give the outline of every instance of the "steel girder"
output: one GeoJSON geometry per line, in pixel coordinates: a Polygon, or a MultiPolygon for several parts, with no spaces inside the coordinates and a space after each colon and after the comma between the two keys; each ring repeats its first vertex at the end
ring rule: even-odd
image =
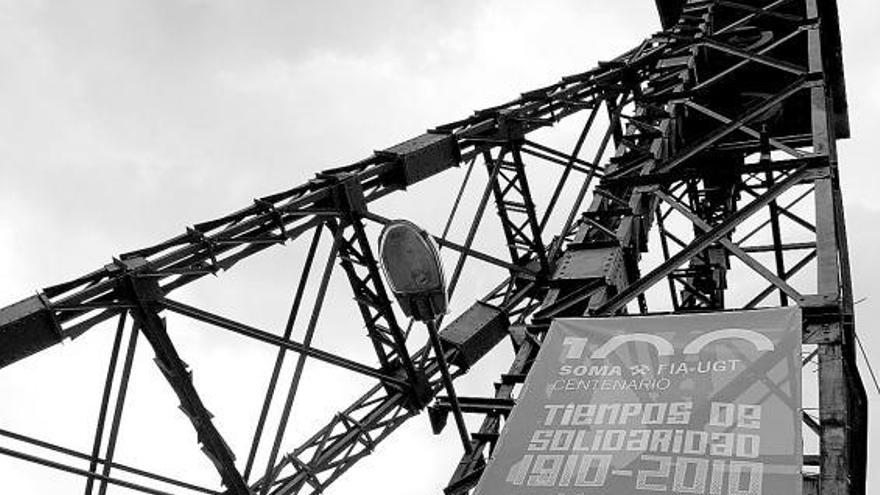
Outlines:
{"type": "MultiPolygon", "coordinates": [[[[8,365],[117,316],[121,321],[111,360],[100,417],[107,418],[110,377],[115,375],[126,313],[135,316],[122,377],[127,377],[138,333],[144,333],[230,493],[274,493],[320,492],[435,397],[440,410],[450,406],[439,393],[439,363],[426,346],[411,354],[378,273],[363,221],[386,221],[369,207],[372,202],[459,165],[481,160],[490,176],[464,245],[438,237],[441,246],[461,253],[450,284],[453,291],[467,257],[505,268],[509,277],[440,332],[448,358],[459,376],[508,335],[517,353],[491,398],[462,398],[466,413],[485,415],[446,492],[467,493],[477,482],[512,402],[516,386],[524,380],[552,317],[625,313],[635,300],[639,312],[648,312],[648,293],[665,278],[672,310],[752,308],[776,292],[782,305],[797,303],[805,309],[804,343],[818,346],[805,361],[819,360],[819,418],[804,417],[818,437],[819,451],[804,458],[819,470],[805,478],[806,493],[864,493],[866,399],[855,363],[852,297],[835,148],[836,136],[847,137],[835,7],[809,0],[737,2],[710,0],[660,8],[667,28],[616,59],[394,146],[353,164],[322,172],[310,183],[258,200],[235,213],[188,228],[185,234],[153,246],[122,255],[109,265],[0,310],[0,366],[8,365]],[[333,233],[333,244],[304,343],[289,340],[304,285],[297,292],[286,331],[279,336],[170,299],[168,293],[210,274],[217,274],[270,247],[315,231],[306,265],[310,267],[322,228],[333,233]],[[177,356],[158,313],[167,309],[280,348],[247,466],[243,476],[193,387],[185,363],[177,356]],[[380,382],[302,444],[277,458],[287,419],[280,423],[267,472],[246,486],[285,351],[311,357],[375,378],[380,382]],[[332,267],[337,259],[347,275],[380,365],[378,369],[311,347],[311,337],[332,267]],[[510,259],[502,260],[473,248],[473,239],[490,196],[495,202],[510,259]],[[535,141],[529,134],[576,114],[587,114],[586,123],[569,153],[535,141]],[[552,164],[564,168],[543,213],[529,186],[527,171],[552,164]],[[734,261],[767,285],[745,303],[730,301],[734,261]],[[558,231],[547,233],[564,185],[574,177],[579,190],[558,231]],[[651,267],[639,266],[655,223],[664,260],[651,267]],[[582,158],[590,135],[597,143],[591,159],[582,158]],[[815,273],[815,285],[801,283],[808,268],[815,273]],[[805,198],[813,198],[813,212],[800,211],[805,198]]],[[[101,494],[108,484],[133,485],[111,476],[110,468],[193,491],[216,492],[114,463],[111,447],[102,458],[97,447],[90,455],[27,439],[91,461],[86,478],[99,481],[101,494]]],[[[125,393],[119,389],[110,437],[115,438],[125,393]]],[[[65,470],[62,465],[3,448],[4,453],[65,470]]],[[[288,412],[300,377],[297,373],[285,405],[288,412]]],[[[96,447],[104,436],[104,418],[96,431],[96,447]]],[[[161,494],[149,486],[134,484],[134,489],[161,494]]]]}

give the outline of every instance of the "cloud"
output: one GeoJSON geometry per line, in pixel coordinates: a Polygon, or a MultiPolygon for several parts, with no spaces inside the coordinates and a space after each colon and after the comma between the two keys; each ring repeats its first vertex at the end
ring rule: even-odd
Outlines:
{"type": "MultiPolygon", "coordinates": [[[[322,2],[159,1],[15,2],[0,2],[0,157],[0,298],[8,303],[29,295],[31,290],[86,273],[108,262],[112,255],[180,234],[187,225],[236,210],[256,197],[303,183],[323,168],[345,164],[441,124],[609,59],[658,29],[652,2],[641,0],[614,2],[496,0],[428,2],[335,0],[322,2]]],[[[64,347],[58,347],[0,372],[0,396],[17,400],[0,402],[0,425],[30,428],[34,417],[54,427],[44,432],[87,450],[97,406],[94,386],[87,396],[76,395],[77,385],[99,383],[113,329],[103,328],[64,347]],[[60,423],[58,412],[69,410],[80,423],[60,423]]],[[[872,44],[878,14],[871,0],[840,2],[854,139],[841,144],[841,170],[849,208],[857,295],[870,295],[877,268],[871,258],[876,173],[871,149],[880,99],[873,85],[880,71],[872,44]]],[[[195,370],[195,378],[220,426],[240,453],[251,436],[257,407],[274,355],[176,317],[171,332],[195,370]]],[[[295,246],[279,248],[180,295],[182,299],[275,332],[284,322],[305,249],[295,246]]],[[[432,438],[425,417],[412,420],[331,490],[341,494],[356,490],[406,494],[439,489],[455,468],[459,449],[451,430],[432,438]],[[399,472],[416,451],[425,471],[399,472]]],[[[197,450],[177,466],[168,452],[195,448],[191,431],[142,344],[126,424],[125,460],[159,466],[188,478],[217,481],[197,450]]],[[[352,399],[362,383],[310,361],[286,445],[294,445],[352,399]],[[326,399],[336,389],[339,400],[326,399]]],[[[316,344],[373,364],[372,351],[360,322],[352,323],[353,302],[343,274],[335,274],[316,344]]],[[[437,188],[419,187],[381,206],[438,224],[437,204],[447,206],[463,170],[436,179],[437,188]]],[[[46,476],[7,459],[0,459],[5,486],[23,493],[62,493],[75,478],[46,476]]],[[[487,376],[495,377],[511,358],[506,343],[462,381],[463,394],[490,394],[487,376]]],[[[482,265],[472,261],[456,309],[463,309],[495,276],[482,265]]],[[[859,325],[871,329],[876,321],[870,300],[859,307],[859,325]]],[[[300,339],[308,315],[302,315],[295,336],[300,339]]],[[[481,241],[499,233],[486,226],[481,241]]],[[[865,332],[868,348],[880,348],[865,332]]]]}

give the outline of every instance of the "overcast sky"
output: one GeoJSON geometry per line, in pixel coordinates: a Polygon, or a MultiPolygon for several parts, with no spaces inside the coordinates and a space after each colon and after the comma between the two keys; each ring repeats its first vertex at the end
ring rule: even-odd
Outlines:
{"type": "MultiPolygon", "coordinates": [[[[182,233],[186,225],[229,213],[258,197],[302,183],[323,168],[345,164],[437,126],[617,55],[659,28],[652,0],[547,0],[540,2],[517,0],[245,2],[227,0],[63,2],[0,0],[0,305],[12,303],[40,288],[92,271],[116,255],[182,233]]],[[[872,148],[880,131],[880,67],[875,38],[880,15],[874,0],[844,0],[840,4],[852,138],[839,146],[857,298],[868,298],[858,305],[857,327],[869,352],[880,353],[880,280],[877,175],[872,148]]],[[[105,328],[0,371],[0,425],[88,451],[112,329],[105,328]]],[[[195,372],[196,384],[234,449],[244,457],[272,356],[269,350],[191,323],[169,319],[172,335],[195,372]]],[[[190,425],[176,409],[176,400],[153,366],[145,344],[138,354],[118,459],[212,485],[217,479],[196,446],[190,425]]],[[[451,428],[438,438],[431,435],[426,417],[415,418],[332,487],[328,493],[436,493],[454,469],[460,448],[451,428]]],[[[181,298],[273,330],[283,323],[303,250],[294,245],[248,263],[246,267],[182,292],[181,298]]],[[[316,429],[369,383],[310,362],[287,446],[316,429]]],[[[81,480],[0,457],[0,477],[9,493],[70,493],[81,490],[81,480]]],[[[371,353],[360,327],[341,330],[346,320],[330,313],[317,342],[368,361],[371,353]]],[[[506,344],[486,364],[460,386],[473,394],[485,394],[510,354],[506,344]]],[[[438,224],[432,201],[450,197],[455,176],[430,195],[405,205],[412,217],[438,224]]],[[[495,276],[476,272],[460,295],[471,301],[495,276]]],[[[339,296],[327,306],[350,304],[338,277],[339,296]]],[[[872,456],[880,447],[880,434],[872,434],[872,456]]],[[[880,474],[873,472],[869,491],[880,486],[880,474]]]]}

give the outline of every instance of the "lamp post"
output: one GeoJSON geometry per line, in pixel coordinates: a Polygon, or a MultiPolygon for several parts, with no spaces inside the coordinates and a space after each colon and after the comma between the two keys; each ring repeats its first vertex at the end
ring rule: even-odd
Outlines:
{"type": "Polygon", "coordinates": [[[449,397],[458,430],[464,449],[469,454],[472,450],[471,441],[467,430],[442,347],[437,326],[437,318],[446,313],[448,305],[445,280],[438,249],[429,234],[411,222],[403,220],[396,220],[389,223],[384,227],[379,239],[379,261],[391,290],[406,315],[426,324],[431,344],[439,366],[443,383],[449,397]]]}

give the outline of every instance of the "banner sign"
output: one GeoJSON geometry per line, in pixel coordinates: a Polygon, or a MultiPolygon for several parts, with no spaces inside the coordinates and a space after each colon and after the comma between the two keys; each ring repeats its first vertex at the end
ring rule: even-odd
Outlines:
{"type": "Polygon", "coordinates": [[[550,495],[675,493],[719,495],[787,495],[802,494],[801,383],[801,315],[797,307],[768,310],[640,317],[558,319],[553,322],[475,493],[479,495],[546,494],[550,495]]]}

